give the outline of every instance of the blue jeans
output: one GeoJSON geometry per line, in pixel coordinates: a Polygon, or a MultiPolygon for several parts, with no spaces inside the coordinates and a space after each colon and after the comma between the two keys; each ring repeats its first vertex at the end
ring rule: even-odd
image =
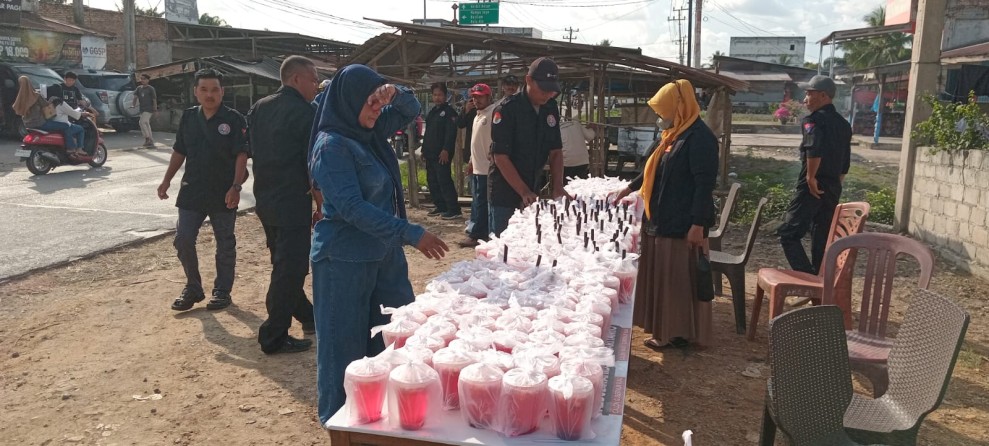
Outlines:
{"type": "Polygon", "coordinates": [[[385,349],[381,334],[370,338],[370,328],[389,323],[390,317],[380,313],[380,305],[387,307],[397,307],[411,303],[415,298],[408,276],[408,266],[402,247],[392,247],[380,262],[348,262],[323,259],[312,263],[313,287],[313,300],[316,331],[318,413],[322,426],[343,406],[346,398],[343,385],[345,369],[352,361],[376,355],[385,349]]]}
{"type": "Polygon", "coordinates": [[[514,207],[502,207],[491,204],[489,207],[489,231],[498,236],[507,228],[510,219],[516,210],[514,207]]]}
{"type": "Polygon", "coordinates": [[[487,198],[487,176],[474,174],[471,178],[472,201],[471,216],[467,229],[468,236],[473,239],[478,240],[487,240],[489,237],[489,223],[488,210],[489,206],[487,198]]]}
{"type": "Polygon", "coordinates": [[[63,133],[66,147],[68,149],[82,149],[84,142],[84,130],[82,126],[52,120],[48,120],[42,125],[38,127],[39,129],[50,132],[54,131],[63,133]]]}

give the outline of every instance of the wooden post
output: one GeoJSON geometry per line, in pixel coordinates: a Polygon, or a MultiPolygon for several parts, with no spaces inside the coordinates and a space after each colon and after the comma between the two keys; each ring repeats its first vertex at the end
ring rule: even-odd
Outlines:
{"type": "Polygon", "coordinates": [[[728,183],[728,179],[729,159],[731,151],[732,119],[732,110],[730,96],[725,87],[721,87],[722,94],[725,96],[728,106],[724,108],[723,126],[724,130],[721,143],[721,149],[719,154],[720,168],[720,179],[722,188],[727,187],[728,183]]]}
{"type": "Polygon", "coordinates": [[[912,135],[912,130],[916,125],[930,116],[932,108],[923,102],[923,95],[935,93],[941,69],[940,61],[941,39],[945,21],[946,0],[919,0],[916,27],[912,49],[912,60],[908,88],[908,95],[902,143],[899,174],[897,183],[894,222],[894,231],[908,231],[914,181],[917,144],[912,135]]]}
{"type": "MultiPolygon", "coordinates": [[[[600,72],[598,75],[599,80],[596,85],[597,89],[597,111],[598,121],[607,124],[607,119],[605,111],[605,99],[604,95],[606,90],[605,85],[607,84],[606,63],[600,64],[600,72]]],[[[598,152],[599,163],[601,166],[601,175],[603,176],[607,168],[607,133],[606,131],[599,143],[598,152]]]]}
{"type": "MultiPolygon", "coordinates": [[[[414,208],[419,208],[419,193],[417,161],[415,153],[415,147],[414,143],[416,126],[414,120],[406,130],[407,157],[408,181],[408,187],[409,191],[408,195],[410,206],[414,208]]],[[[401,38],[401,57],[403,68],[403,79],[409,79],[409,72],[406,37],[404,31],[401,38]]]]}
{"type": "MultiPolygon", "coordinates": [[[[591,142],[590,163],[590,170],[591,176],[604,176],[607,166],[606,161],[600,157],[600,153],[602,129],[600,126],[595,126],[595,136],[591,142]]],[[[595,122],[594,116],[589,105],[593,102],[596,82],[596,73],[592,66],[590,77],[587,97],[584,102],[587,106],[587,122],[595,122]]]]}

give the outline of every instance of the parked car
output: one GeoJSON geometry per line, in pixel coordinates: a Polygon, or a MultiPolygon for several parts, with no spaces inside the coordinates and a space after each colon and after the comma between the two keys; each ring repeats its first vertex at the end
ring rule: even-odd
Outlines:
{"type": "MultiPolygon", "coordinates": [[[[112,128],[118,132],[124,132],[138,129],[140,112],[137,107],[132,106],[133,95],[136,85],[131,74],[112,71],[101,71],[89,69],[73,70],[77,75],[77,81],[83,94],[89,98],[99,112],[98,125],[112,128]]],[[[61,69],[62,75],[67,70],[61,69]]]]}
{"type": "Polygon", "coordinates": [[[18,78],[23,75],[28,77],[36,90],[43,90],[43,87],[63,82],[62,77],[52,69],[41,65],[26,63],[0,63],[0,130],[7,134],[22,137],[28,134],[21,119],[11,108],[16,98],[18,90],[18,78]]]}

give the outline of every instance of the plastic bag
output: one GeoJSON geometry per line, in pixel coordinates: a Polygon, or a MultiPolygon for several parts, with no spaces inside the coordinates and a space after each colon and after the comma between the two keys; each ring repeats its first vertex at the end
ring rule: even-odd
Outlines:
{"type": "Polygon", "coordinates": [[[388,324],[371,328],[370,333],[372,338],[379,333],[382,334],[385,346],[389,346],[394,345],[395,349],[403,347],[406,339],[414,334],[420,326],[420,324],[408,319],[396,319],[388,324]]]}
{"type": "Polygon", "coordinates": [[[471,427],[482,429],[496,429],[496,417],[501,392],[502,380],[504,373],[500,367],[491,364],[477,363],[468,366],[460,371],[458,385],[459,405],[463,419],[471,427]]]}
{"type": "Polygon", "coordinates": [[[499,415],[498,427],[501,433],[509,437],[514,437],[531,433],[537,430],[542,419],[545,415],[548,396],[548,380],[545,374],[533,370],[521,368],[516,368],[509,371],[504,375],[498,409],[499,415]]]}
{"type": "Polygon", "coordinates": [[[466,314],[464,315],[460,315],[457,319],[458,323],[457,324],[460,330],[478,327],[482,327],[490,331],[495,330],[495,320],[488,316],[472,314],[466,314]]]}
{"type": "Polygon", "coordinates": [[[442,338],[448,345],[450,341],[456,338],[457,328],[454,324],[448,321],[443,315],[437,314],[438,315],[431,316],[427,323],[418,328],[415,333],[427,336],[434,336],[442,338]]]}
{"type": "Polygon", "coordinates": [[[448,348],[437,351],[433,356],[433,369],[437,372],[440,383],[442,395],[442,406],[444,410],[455,410],[459,408],[459,395],[458,386],[460,373],[466,367],[476,362],[477,356],[465,351],[448,348]]]}
{"type": "Polygon", "coordinates": [[[605,343],[602,338],[586,332],[580,332],[567,337],[564,341],[564,348],[569,347],[587,348],[590,347],[604,347],[605,343]]]}
{"type": "Polygon", "coordinates": [[[391,315],[391,321],[402,319],[411,320],[421,325],[427,321],[428,316],[414,307],[404,306],[396,308],[385,307],[384,305],[380,305],[380,310],[382,315],[391,315]]]}
{"type": "Polygon", "coordinates": [[[600,338],[602,334],[602,329],[600,326],[585,322],[573,322],[566,325],[563,333],[568,336],[580,333],[587,333],[600,338]]]}
{"type": "Polygon", "coordinates": [[[584,377],[573,375],[562,375],[550,379],[548,383],[550,398],[549,408],[551,421],[555,435],[562,440],[570,441],[585,440],[593,438],[590,422],[594,404],[594,389],[591,381],[584,377]]]}
{"type": "Polygon", "coordinates": [[[525,317],[519,313],[515,312],[507,313],[507,312],[495,321],[495,328],[498,330],[508,330],[528,333],[532,331],[532,322],[529,318],[525,317]]]}
{"type": "Polygon", "coordinates": [[[561,373],[560,359],[553,353],[548,350],[536,347],[513,354],[516,367],[539,371],[546,375],[549,378],[555,377],[561,373]]]}
{"type": "Polygon", "coordinates": [[[438,351],[446,346],[446,342],[441,338],[436,336],[419,334],[414,334],[406,339],[404,345],[405,347],[414,346],[427,348],[434,352],[438,351]]]}
{"type": "Polygon", "coordinates": [[[493,347],[499,351],[511,353],[517,345],[528,342],[528,334],[520,331],[508,330],[499,330],[492,333],[493,347]]]}
{"type": "Polygon", "coordinates": [[[476,326],[462,329],[456,333],[456,337],[465,341],[471,345],[476,349],[481,350],[491,348],[493,344],[492,330],[480,326],[476,326]]]}
{"type": "Polygon", "coordinates": [[[389,376],[388,386],[389,418],[394,426],[413,431],[422,429],[428,419],[436,417],[436,411],[439,407],[439,385],[438,374],[430,367],[420,362],[413,361],[399,366],[392,370],[389,376]]]}
{"type": "Polygon", "coordinates": [[[375,422],[382,418],[382,410],[391,366],[388,362],[378,359],[365,357],[349,364],[345,370],[344,385],[346,396],[346,404],[349,425],[357,425],[375,422]]]}

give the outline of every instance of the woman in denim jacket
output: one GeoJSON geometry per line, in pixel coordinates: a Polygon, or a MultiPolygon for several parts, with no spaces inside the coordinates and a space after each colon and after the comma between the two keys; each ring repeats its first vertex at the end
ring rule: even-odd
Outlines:
{"type": "Polygon", "coordinates": [[[385,347],[380,335],[370,338],[370,328],[388,323],[389,317],[380,314],[379,306],[398,307],[414,301],[403,245],[413,245],[428,258],[440,259],[448,249],[444,242],[420,226],[408,222],[397,157],[386,139],[408,124],[419,114],[420,105],[410,89],[388,83],[374,71],[364,65],[350,65],[337,73],[318,107],[311,140],[310,173],[314,186],[323,193],[322,219],[315,224],[311,254],[317,349],[318,413],[323,426],[345,402],[343,382],[345,368],[352,361],[380,353],[385,347]]]}

